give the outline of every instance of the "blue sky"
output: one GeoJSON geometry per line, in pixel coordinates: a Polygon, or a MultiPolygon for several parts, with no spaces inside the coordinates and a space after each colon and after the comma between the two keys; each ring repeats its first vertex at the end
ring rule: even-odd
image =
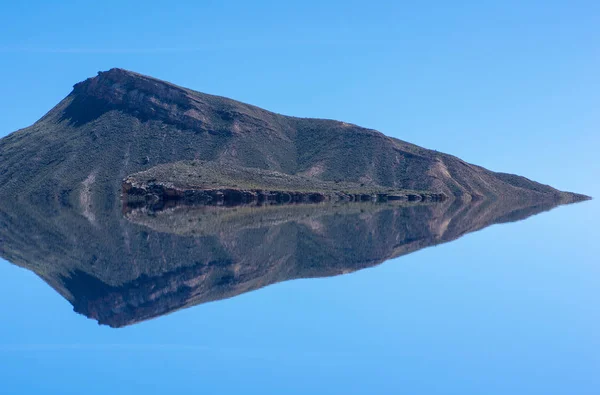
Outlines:
{"type": "Polygon", "coordinates": [[[0,81],[4,93],[0,98],[0,136],[31,124],[71,91],[72,84],[112,67],[123,67],[208,93],[227,96],[285,114],[338,119],[377,129],[392,136],[452,154],[498,171],[514,172],[561,188],[592,194],[599,189],[589,185],[600,173],[600,163],[595,156],[600,143],[598,130],[600,93],[600,3],[593,1],[470,1],[425,3],[342,1],[267,2],[263,1],[129,2],[108,0],[100,2],[61,1],[59,5],[40,1],[0,6],[0,81]]]}

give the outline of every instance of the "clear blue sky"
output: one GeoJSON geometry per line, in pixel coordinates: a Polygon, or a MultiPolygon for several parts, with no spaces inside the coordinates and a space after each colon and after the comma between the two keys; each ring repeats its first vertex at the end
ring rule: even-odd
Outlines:
{"type": "Polygon", "coordinates": [[[494,170],[513,172],[565,189],[594,194],[589,184],[599,178],[600,164],[596,157],[600,142],[598,127],[600,119],[600,1],[438,1],[425,3],[344,1],[210,1],[176,2],[107,0],[100,2],[63,1],[59,2],[32,1],[0,5],[0,108],[0,136],[31,124],[69,93],[73,84],[110,67],[122,67],[205,92],[227,96],[288,115],[333,118],[373,128],[392,136],[452,154],[494,170]]]}

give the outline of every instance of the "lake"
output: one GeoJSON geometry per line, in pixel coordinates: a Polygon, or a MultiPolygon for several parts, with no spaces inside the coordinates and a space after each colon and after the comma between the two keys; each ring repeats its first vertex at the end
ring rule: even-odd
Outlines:
{"type": "Polygon", "coordinates": [[[27,270],[0,259],[0,346],[1,380],[4,393],[116,394],[176,392],[270,394],[397,394],[597,394],[600,388],[600,312],[596,293],[600,289],[599,246],[596,229],[600,212],[597,200],[553,208],[546,205],[446,204],[397,206],[357,205],[220,209],[179,208],[165,213],[126,212],[122,218],[81,220],[66,216],[8,210],[15,217],[4,217],[0,251],[9,261],[25,266],[27,270]]]}

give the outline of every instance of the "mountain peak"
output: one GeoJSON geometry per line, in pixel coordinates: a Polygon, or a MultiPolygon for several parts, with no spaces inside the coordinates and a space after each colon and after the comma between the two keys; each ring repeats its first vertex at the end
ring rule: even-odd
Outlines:
{"type": "Polygon", "coordinates": [[[202,93],[181,87],[165,81],[120,68],[113,68],[107,71],[102,71],[96,76],[75,84],[67,108],[61,108],[60,119],[68,119],[77,126],[93,121],[109,111],[116,110],[122,113],[131,115],[143,121],[153,120],[176,126],[177,128],[199,132],[212,132],[229,134],[237,130],[232,125],[236,118],[244,118],[250,129],[264,127],[264,117],[273,118],[274,114],[262,109],[227,98],[202,93]]]}
{"type": "Polygon", "coordinates": [[[95,95],[95,93],[103,93],[110,89],[115,90],[137,90],[158,93],[166,87],[187,93],[187,90],[170,83],[121,68],[113,68],[106,71],[100,71],[97,76],[89,78],[74,85],[74,93],[83,93],[95,95]]]}
{"type": "Polygon", "coordinates": [[[78,125],[92,121],[108,111],[116,110],[133,115],[143,120],[153,119],[178,126],[187,129],[197,129],[202,127],[202,109],[210,100],[211,96],[189,90],[161,80],[120,68],[113,68],[107,71],[100,71],[97,76],[85,80],[74,85],[71,95],[72,100],[65,112],[65,117],[78,125]]]}
{"type": "Polygon", "coordinates": [[[137,79],[146,80],[152,80],[158,82],[163,82],[161,80],[128,70],[121,68],[112,68],[106,71],[99,71],[97,76],[89,79],[98,79],[106,81],[116,81],[137,79]]]}

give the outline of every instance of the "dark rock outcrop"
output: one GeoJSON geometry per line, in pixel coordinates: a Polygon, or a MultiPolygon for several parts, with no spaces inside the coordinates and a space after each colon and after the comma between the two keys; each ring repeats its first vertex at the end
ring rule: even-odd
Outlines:
{"type": "Polygon", "coordinates": [[[252,190],[227,188],[211,189],[198,189],[192,188],[184,189],[153,182],[141,184],[134,184],[126,181],[123,185],[123,192],[124,212],[141,207],[145,207],[152,211],[157,211],[181,205],[195,206],[200,205],[234,206],[245,205],[294,204],[307,204],[329,202],[386,202],[390,201],[429,202],[440,202],[448,199],[444,194],[426,193],[362,193],[352,193],[339,191],[323,192],[289,191],[283,191],[256,189],[252,190]]]}

